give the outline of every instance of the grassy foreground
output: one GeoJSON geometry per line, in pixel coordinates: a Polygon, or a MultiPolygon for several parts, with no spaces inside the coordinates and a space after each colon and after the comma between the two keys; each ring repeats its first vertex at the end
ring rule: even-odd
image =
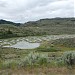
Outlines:
{"type": "Polygon", "coordinates": [[[74,38],[69,38],[71,39],[62,39],[51,41],[42,41],[41,46],[35,49],[22,49],[10,48],[6,48],[0,47],[0,75],[74,75],[75,73],[75,44],[74,40],[75,40],[74,38]]]}

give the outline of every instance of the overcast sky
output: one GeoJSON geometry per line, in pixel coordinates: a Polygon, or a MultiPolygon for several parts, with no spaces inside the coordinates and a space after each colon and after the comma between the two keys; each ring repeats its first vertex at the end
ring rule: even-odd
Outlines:
{"type": "Polygon", "coordinates": [[[74,0],[0,0],[0,19],[3,19],[15,22],[20,22],[25,23],[23,22],[38,20],[43,18],[47,18],[62,17],[74,17],[75,12],[74,11],[75,7],[74,9],[74,0]]]}

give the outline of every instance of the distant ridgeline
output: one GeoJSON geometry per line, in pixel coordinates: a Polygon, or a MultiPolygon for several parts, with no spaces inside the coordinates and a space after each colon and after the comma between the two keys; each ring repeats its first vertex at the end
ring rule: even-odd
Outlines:
{"type": "Polygon", "coordinates": [[[0,24],[12,24],[16,26],[20,26],[21,24],[20,23],[16,23],[4,20],[1,19],[0,22],[0,24]]]}
{"type": "Polygon", "coordinates": [[[36,26],[34,27],[39,26],[52,26],[50,27],[58,25],[60,26],[61,25],[66,25],[64,26],[69,25],[67,26],[71,25],[70,26],[74,25],[75,19],[75,18],[53,18],[51,19],[47,18],[45,19],[41,19],[37,21],[31,21],[24,24],[22,25],[27,26],[36,26]]]}
{"type": "Polygon", "coordinates": [[[31,21],[23,24],[19,23],[16,23],[4,20],[0,20],[0,38],[4,38],[15,37],[19,37],[20,35],[20,37],[24,36],[22,37],[27,36],[36,36],[49,35],[53,35],[68,34],[75,34],[75,18],[54,18],[50,19],[46,18],[48,19],[41,19],[37,21],[31,21]]]}

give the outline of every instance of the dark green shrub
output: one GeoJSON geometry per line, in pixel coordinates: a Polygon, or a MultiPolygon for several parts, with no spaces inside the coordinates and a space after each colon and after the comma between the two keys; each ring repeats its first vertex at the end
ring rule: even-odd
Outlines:
{"type": "Polygon", "coordinates": [[[55,52],[59,51],[59,49],[55,47],[41,47],[37,48],[37,51],[46,52],[55,52]]]}

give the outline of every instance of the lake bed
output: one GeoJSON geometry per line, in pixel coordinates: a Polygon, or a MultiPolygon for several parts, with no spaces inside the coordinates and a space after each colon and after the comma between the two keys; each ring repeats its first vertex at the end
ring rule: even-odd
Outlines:
{"type": "Polygon", "coordinates": [[[65,34],[67,35],[53,35],[39,36],[32,36],[24,37],[14,38],[4,39],[0,39],[0,46],[3,47],[9,47],[23,49],[32,49],[36,48],[40,46],[41,42],[46,40],[47,41],[59,39],[71,38],[75,38],[75,35],[69,35],[65,34]]]}

